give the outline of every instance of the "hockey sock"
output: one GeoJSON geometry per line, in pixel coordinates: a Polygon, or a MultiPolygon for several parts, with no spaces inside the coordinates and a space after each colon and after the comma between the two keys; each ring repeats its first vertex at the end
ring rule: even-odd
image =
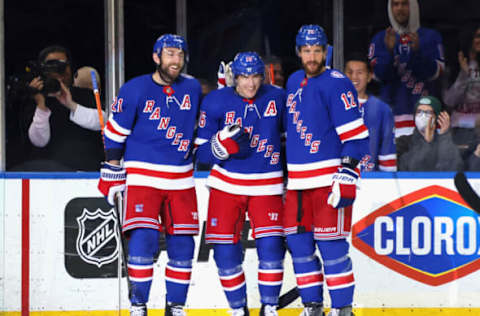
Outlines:
{"type": "Polygon", "coordinates": [[[158,251],[158,244],[159,234],[158,230],[143,228],[132,229],[130,233],[130,238],[128,248],[128,272],[131,284],[131,295],[130,300],[132,304],[147,304],[153,276],[153,268],[154,256],[158,251]]]}
{"type": "Polygon", "coordinates": [[[332,308],[340,308],[346,306],[352,305],[354,290],[354,278],[351,259],[349,258],[348,253],[349,245],[345,238],[336,240],[322,241],[318,240],[317,244],[321,254],[324,267],[325,277],[332,303],[332,308]]]}
{"type": "Polygon", "coordinates": [[[214,244],[214,257],[218,270],[219,278],[227,298],[229,305],[232,309],[240,308],[246,306],[246,285],[244,272],[242,267],[243,255],[243,250],[240,243],[234,244],[214,244]]]}
{"type": "Polygon", "coordinates": [[[319,303],[323,302],[323,275],[320,262],[315,253],[315,245],[312,232],[307,232],[305,233],[287,235],[286,239],[291,256],[296,277],[297,285],[303,304],[315,302],[319,303]]]}
{"type": "Polygon", "coordinates": [[[169,260],[165,269],[166,291],[167,291],[166,298],[168,302],[181,305],[185,305],[186,300],[191,277],[193,255],[195,246],[193,237],[189,235],[172,235],[166,234],[167,251],[169,260]]]}
{"type": "Polygon", "coordinates": [[[259,260],[258,271],[258,285],[262,304],[274,305],[278,305],[278,301],[283,279],[283,263],[285,251],[284,241],[283,237],[275,236],[271,236],[269,237],[264,237],[256,239],[256,247],[259,260]]]}

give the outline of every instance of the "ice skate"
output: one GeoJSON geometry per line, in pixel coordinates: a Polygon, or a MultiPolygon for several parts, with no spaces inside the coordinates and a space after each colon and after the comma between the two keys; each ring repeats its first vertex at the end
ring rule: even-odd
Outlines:
{"type": "Polygon", "coordinates": [[[244,307],[239,308],[235,309],[232,309],[230,312],[232,316],[249,316],[249,311],[247,307],[246,306],[244,307]]]}
{"type": "Polygon", "coordinates": [[[259,316],[278,316],[277,310],[277,306],[275,305],[264,305],[262,304],[260,311],[259,316]]]}
{"type": "Polygon", "coordinates": [[[306,303],[304,309],[300,315],[301,316],[323,316],[323,304],[321,303],[306,303]]]}
{"type": "Polygon", "coordinates": [[[130,316],[147,316],[147,308],[145,304],[135,304],[130,306],[130,316]]]}
{"type": "Polygon", "coordinates": [[[184,310],[183,309],[183,305],[176,304],[168,302],[167,302],[165,310],[165,316],[186,316],[186,314],[184,310]]]}
{"type": "Polygon", "coordinates": [[[331,309],[327,316],[354,316],[354,314],[352,312],[352,307],[350,306],[346,306],[348,307],[343,307],[339,309],[331,309]]]}

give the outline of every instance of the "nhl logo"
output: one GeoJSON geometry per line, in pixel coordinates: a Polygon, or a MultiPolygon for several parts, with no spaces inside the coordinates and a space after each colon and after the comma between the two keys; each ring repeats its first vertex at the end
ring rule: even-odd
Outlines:
{"type": "Polygon", "coordinates": [[[79,227],[76,243],[76,248],[78,253],[82,260],[90,264],[93,264],[100,268],[101,266],[112,262],[117,258],[119,250],[119,243],[117,231],[117,218],[112,207],[107,213],[98,208],[95,212],[91,212],[85,208],[80,216],[76,218],[79,227]]]}

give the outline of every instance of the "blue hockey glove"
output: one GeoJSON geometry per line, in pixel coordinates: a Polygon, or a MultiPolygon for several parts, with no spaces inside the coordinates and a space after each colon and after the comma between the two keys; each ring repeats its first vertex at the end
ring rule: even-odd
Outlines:
{"type": "Polygon", "coordinates": [[[120,166],[113,165],[107,162],[102,162],[101,166],[100,175],[100,179],[98,184],[98,188],[100,192],[104,195],[107,201],[110,205],[114,205],[114,200],[115,194],[119,192],[123,193],[125,189],[126,177],[126,173],[125,169],[120,166]]]}
{"type": "Polygon", "coordinates": [[[338,170],[333,176],[332,181],[330,192],[328,196],[327,203],[334,208],[341,208],[349,206],[353,204],[356,196],[356,186],[357,180],[359,176],[354,169],[345,166],[341,166],[338,170]]]}
{"type": "Polygon", "coordinates": [[[249,135],[240,125],[234,124],[236,125],[225,126],[222,130],[217,132],[211,139],[211,149],[213,154],[216,158],[220,160],[224,160],[228,159],[232,155],[236,155],[237,158],[243,158],[247,155],[249,147],[249,135]]]}

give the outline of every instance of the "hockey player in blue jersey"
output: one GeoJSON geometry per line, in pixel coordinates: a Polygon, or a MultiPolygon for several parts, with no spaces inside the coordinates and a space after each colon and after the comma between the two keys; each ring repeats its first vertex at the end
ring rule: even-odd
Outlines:
{"type": "Polygon", "coordinates": [[[348,255],[349,244],[346,239],[350,235],[352,216],[352,205],[356,196],[356,185],[359,174],[358,164],[361,159],[368,151],[368,131],[363,121],[358,105],[357,92],[349,79],[339,71],[325,68],[327,39],[324,31],[319,25],[303,25],[296,36],[296,50],[304,68],[293,73],[289,78],[287,84],[287,106],[288,115],[286,148],[288,175],[288,183],[285,203],[284,226],[288,248],[291,255],[299,292],[305,307],[301,316],[323,316],[323,284],[324,278],[331,298],[332,306],[329,316],[351,316],[354,288],[354,279],[351,260],[348,255]],[[321,262],[315,253],[316,246],[320,252],[321,262]]]}
{"type": "Polygon", "coordinates": [[[218,270],[220,281],[234,316],[249,315],[247,304],[245,276],[242,268],[243,250],[240,241],[240,236],[247,212],[251,223],[259,260],[258,271],[258,285],[262,304],[260,316],[278,316],[276,309],[283,278],[283,261],[285,252],[282,223],[283,211],[282,195],[283,191],[283,174],[280,138],[284,129],[284,115],[285,93],[283,89],[262,83],[264,79],[264,63],[256,52],[244,52],[237,54],[231,66],[234,78],[234,86],[216,90],[207,95],[202,102],[198,126],[198,134],[195,142],[198,146],[197,157],[199,162],[214,165],[207,180],[207,185],[210,189],[206,235],[206,242],[214,245],[214,257],[218,270]]]}
{"type": "Polygon", "coordinates": [[[116,192],[124,192],[125,210],[122,221],[123,233],[129,238],[128,253],[128,271],[131,284],[131,304],[130,315],[141,316],[147,315],[147,304],[153,276],[154,255],[159,251],[158,239],[161,229],[166,235],[168,261],[165,269],[166,293],[165,315],[185,316],[183,309],[186,299],[190,281],[194,248],[193,236],[199,233],[197,205],[193,173],[193,158],[190,154],[201,95],[201,87],[197,80],[181,73],[188,58],[187,44],[183,37],[171,34],[160,36],[154,45],[153,58],[157,68],[154,73],[137,77],[124,84],[111,108],[112,113],[105,129],[106,161],[101,169],[99,188],[111,205],[116,192]]]}
{"type": "Polygon", "coordinates": [[[363,157],[360,163],[361,167],[361,171],[388,171],[392,172],[397,171],[394,123],[393,115],[389,105],[372,95],[367,94],[367,86],[372,78],[372,73],[367,58],[362,54],[352,54],[346,58],[345,69],[345,73],[352,82],[358,94],[359,108],[369,132],[369,153],[363,157]]]}
{"type": "Polygon", "coordinates": [[[444,69],[443,45],[441,36],[437,31],[420,26],[418,0],[389,0],[387,9],[391,26],[375,35],[371,42],[368,56],[374,72],[375,77],[382,85],[380,97],[383,101],[392,106],[396,128],[396,137],[412,134],[414,128],[413,107],[421,95],[435,95],[434,80],[438,78],[444,69]]]}

